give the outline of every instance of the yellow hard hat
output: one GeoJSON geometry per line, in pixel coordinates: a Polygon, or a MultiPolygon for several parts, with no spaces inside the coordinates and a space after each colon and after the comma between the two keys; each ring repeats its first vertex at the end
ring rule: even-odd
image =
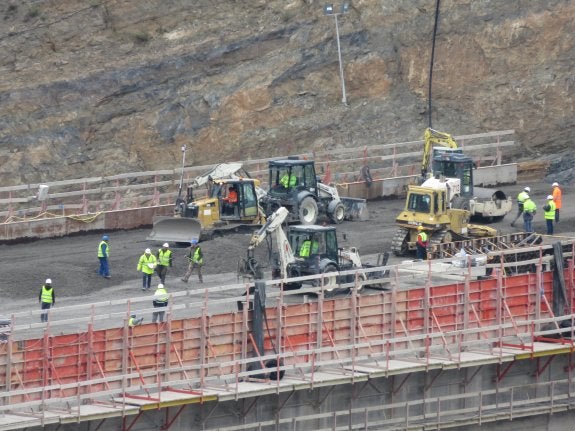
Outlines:
{"type": "Polygon", "coordinates": [[[420,225],[417,227],[418,232],[419,231],[424,230],[424,227],[420,225]]]}

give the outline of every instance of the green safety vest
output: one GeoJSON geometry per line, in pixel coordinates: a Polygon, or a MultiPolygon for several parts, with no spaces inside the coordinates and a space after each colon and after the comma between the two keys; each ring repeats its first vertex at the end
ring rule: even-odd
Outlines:
{"type": "Polygon", "coordinates": [[[191,262],[194,263],[201,265],[203,264],[203,259],[201,250],[199,246],[197,246],[191,258],[191,262]]]}
{"type": "Polygon", "coordinates": [[[310,257],[310,251],[312,255],[317,253],[319,249],[319,245],[317,241],[313,241],[313,245],[311,240],[305,240],[302,244],[299,255],[301,256],[299,257],[310,257]]]}
{"type": "Polygon", "coordinates": [[[163,303],[167,303],[169,298],[169,296],[166,291],[165,288],[157,288],[154,294],[154,301],[163,303]]]}
{"type": "Polygon", "coordinates": [[[130,318],[128,323],[130,327],[132,327],[136,325],[136,319],[132,317],[130,318]]]}
{"type": "Polygon", "coordinates": [[[156,257],[152,254],[150,254],[148,258],[145,253],[140,257],[137,269],[147,274],[153,274],[154,270],[154,268],[150,268],[149,263],[155,263],[157,262],[156,257]]]}
{"type": "Polygon", "coordinates": [[[555,218],[556,206],[555,204],[552,200],[548,200],[547,203],[550,209],[545,211],[544,214],[544,218],[547,220],[554,220],[555,218]]]}
{"type": "Polygon", "coordinates": [[[172,251],[168,249],[164,251],[165,250],[161,249],[158,252],[158,264],[164,266],[169,266],[170,264],[172,251]]]}
{"type": "Polygon", "coordinates": [[[523,203],[529,198],[529,194],[527,192],[523,191],[518,194],[517,199],[518,203],[524,204],[523,203]]]}
{"type": "Polygon", "coordinates": [[[108,257],[110,248],[109,243],[104,242],[106,241],[102,241],[99,243],[98,250],[98,257],[108,257]],[[104,256],[103,248],[101,247],[105,244],[107,245],[106,253],[104,256]]]}
{"type": "Polygon", "coordinates": [[[525,213],[531,214],[535,212],[536,210],[536,205],[529,197],[524,203],[524,207],[523,209],[525,213]]]}
{"type": "Polygon", "coordinates": [[[422,232],[419,232],[418,236],[420,236],[420,238],[421,242],[425,243],[427,240],[427,235],[424,231],[420,231],[422,232]]]}
{"type": "Polygon", "coordinates": [[[296,185],[297,178],[295,177],[297,176],[285,174],[280,180],[280,183],[284,188],[293,187],[296,185]]]}
{"type": "Polygon", "coordinates": [[[42,286],[41,301],[43,303],[49,303],[49,304],[53,303],[53,289],[48,290],[45,285],[42,286]]]}

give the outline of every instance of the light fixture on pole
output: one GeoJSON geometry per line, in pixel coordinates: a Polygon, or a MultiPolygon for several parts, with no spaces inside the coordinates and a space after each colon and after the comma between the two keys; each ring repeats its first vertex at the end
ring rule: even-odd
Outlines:
{"type": "Polygon", "coordinates": [[[349,9],[349,4],[346,2],[341,5],[339,12],[335,12],[333,4],[324,4],[324,15],[333,15],[335,20],[336,36],[339,64],[340,77],[342,92],[342,103],[347,106],[347,102],[345,84],[341,51],[338,20],[338,15],[341,15],[347,13],[349,9]]]}

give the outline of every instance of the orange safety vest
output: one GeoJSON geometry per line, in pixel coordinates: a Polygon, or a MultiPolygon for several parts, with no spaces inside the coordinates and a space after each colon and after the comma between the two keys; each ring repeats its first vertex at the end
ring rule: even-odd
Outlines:
{"type": "Polygon", "coordinates": [[[554,187],[553,190],[552,194],[554,203],[555,203],[556,209],[561,209],[562,205],[562,192],[560,188],[558,187],[554,187]]]}

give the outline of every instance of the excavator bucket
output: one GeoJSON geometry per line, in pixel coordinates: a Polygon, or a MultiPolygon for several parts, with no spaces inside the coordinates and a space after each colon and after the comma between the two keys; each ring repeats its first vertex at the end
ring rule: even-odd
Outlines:
{"type": "Polygon", "coordinates": [[[188,243],[195,238],[199,240],[201,233],[201,223],[196,219],[190,218],[165,216],[155,218],[152,231],[147,238],[147,240],[162,242],[188,243]]]}
{"type": "Polygon", "coordinates": [[[366,199],[345,197],[340,198],[345,208],[346,220],[357,220],[362,221],[369,220],[369,212],[367,206],[366,199]]]}

